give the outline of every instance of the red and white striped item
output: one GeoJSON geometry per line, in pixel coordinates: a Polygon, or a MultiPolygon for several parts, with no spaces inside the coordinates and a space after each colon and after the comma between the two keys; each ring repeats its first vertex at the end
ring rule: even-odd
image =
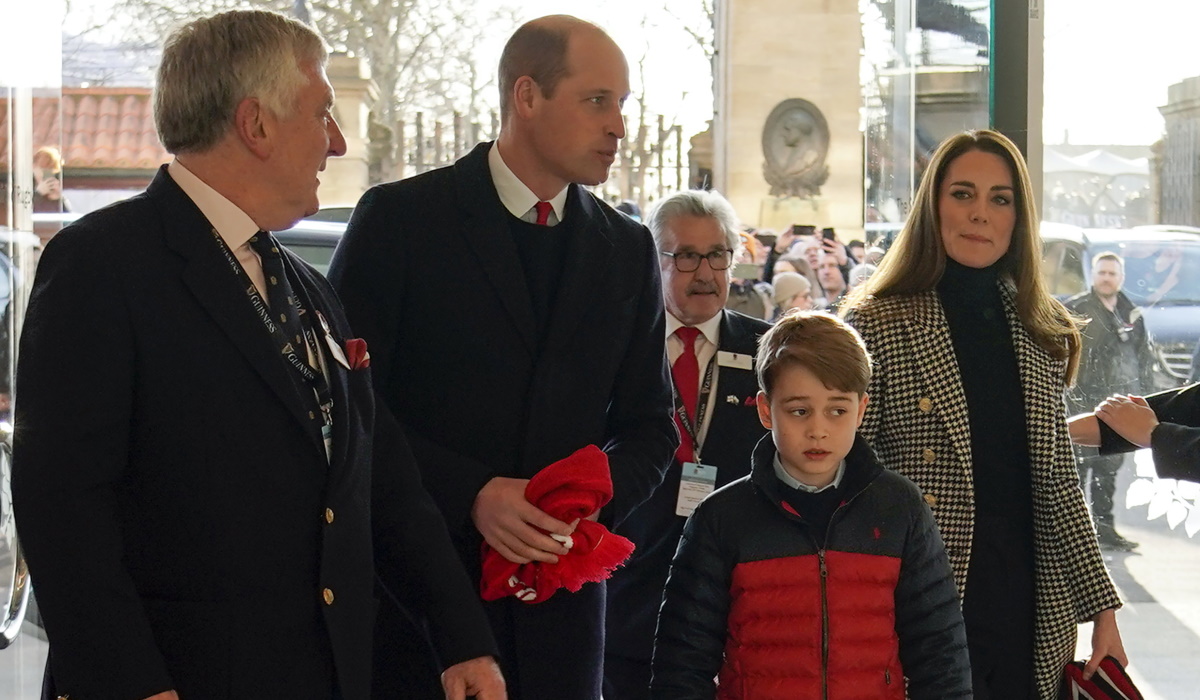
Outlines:
{"type": "Polygon", "coordinates": [[[1107,656],[1102,661],[1090,680],[1084,680],[1083,675],[1085,661],[1073,661],[1067,664],[1064,671],[1064,680],[1061,695],[1062,700],[1144,700],[1142,695],[1118,661],[1111,656],[1107,656]]]}

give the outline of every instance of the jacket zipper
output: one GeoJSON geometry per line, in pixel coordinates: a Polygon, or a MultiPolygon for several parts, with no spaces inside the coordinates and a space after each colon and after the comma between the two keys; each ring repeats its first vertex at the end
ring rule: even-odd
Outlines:
{"type": "Polygon", "coordinates": [[[822,698],[828,700],[828,687],[827,682],[829,651],[829,619],[827,593],[827,579],[828,573],[826,565],[825,549],[818,549],[818,554],[820,565],[820,583],[822,614],[822,663],[821,667],[822,689],[822,698]]]}

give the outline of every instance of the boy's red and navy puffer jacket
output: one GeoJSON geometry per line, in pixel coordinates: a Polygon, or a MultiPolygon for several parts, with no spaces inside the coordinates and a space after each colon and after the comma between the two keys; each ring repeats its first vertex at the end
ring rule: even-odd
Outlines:
{"type": "Polygon", "coordinates": [[[847,459],[842,503],[834,513],[823,542],[785,500],[786,488],[773,473],[774,446],[769,434],[756,447],[751,475],[716,492],[703,501],[687,523],[671,571],[660,612],[653,663],[652,696],[657,699],[786,700],[904,700],[907,676],[909,697],[918,700],[947,700],[972,697],[969,663],[961,608],[948,560],[931,512],[914,484],[901,475],[879,467],[868,445],[858,437],[847,459]]]}

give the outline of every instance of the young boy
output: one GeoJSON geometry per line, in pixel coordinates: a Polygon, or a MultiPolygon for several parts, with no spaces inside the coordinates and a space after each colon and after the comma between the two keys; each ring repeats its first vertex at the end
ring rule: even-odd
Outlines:
{"type": "Polygon", "coordinates": [[[906,692],[914,700],[972,698],[965,629],[958,596],[945,550],[930,510],[912,481],[879,466],[869,446],[856,433],[866,409],[871,360],[858,333],[832,316],[819,312],[792,312],[760,338],[757,366],[760,389],[757,398],[760,421],[772,432],[754,448],[751,474],[709,495],[688,519],[672,567],[659,617],[653,661],[652,697],[667,700],[711,698],[753,700],[870,698],[904,700],[906,692]]]}

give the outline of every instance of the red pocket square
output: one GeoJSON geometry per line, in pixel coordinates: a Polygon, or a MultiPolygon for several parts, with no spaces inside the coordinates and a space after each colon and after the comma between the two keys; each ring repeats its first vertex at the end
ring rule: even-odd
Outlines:
{"type": "Polygon", "coordinates": [[[352,369],[362,369],[370,367],[370,356],[367,347],[366,341],[360,338],[350,338],[345,341],[345,351],[348,365],[352,369]]]}

